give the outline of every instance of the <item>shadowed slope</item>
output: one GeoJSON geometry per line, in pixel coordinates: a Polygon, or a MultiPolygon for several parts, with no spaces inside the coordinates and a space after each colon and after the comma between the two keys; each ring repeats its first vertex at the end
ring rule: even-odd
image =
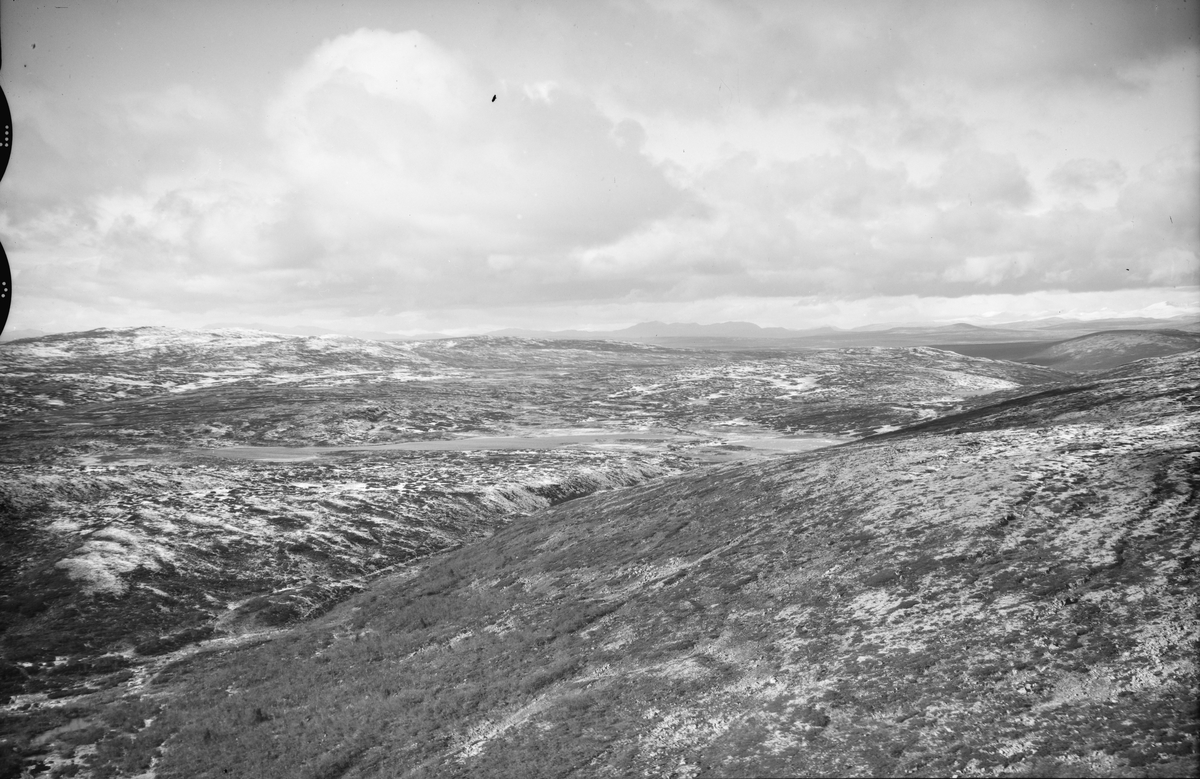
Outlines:
{"type": "Polygon", "coordinates": [[[1026,362],[1067,371],[1100,371],[1118,367],[1133,361],[1153,357],[1159,357],[1200,348],[1200,334],[1177,331],[1142,331],[1130,330],[1101,332],[1072,339],[1053,345],[1026,358],[1026,362]]]}
{"type": "Polygon", "coordinates": [[[1114,330],[1085,335],[1067,340],[1048,343],[1027,342],[976,344],[958,344],[940,347],[963,355],[1013,361],[1050,367],[1063,371],[1080,372],[1109,370],[1137,360],[1174,354],[1200,348],[1200,334],[1175,330],[1114,330]]]}

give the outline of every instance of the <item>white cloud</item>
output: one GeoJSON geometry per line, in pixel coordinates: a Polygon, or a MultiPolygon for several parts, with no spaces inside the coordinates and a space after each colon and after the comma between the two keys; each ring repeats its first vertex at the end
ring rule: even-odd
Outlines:
{"type": "Polygon", "coordinates": [[[972,3],[937,14],[924,7],[700,3],[681,6],[564,7],[538,13],[538,26],[508,21],[502,45],[485,23],[472,37],[445,23],[422,32],[360,29],[335,35],[275,63],[274,82],[260,81],[254,100],[226,85],[194,86],[174,76],[155,87],[115,88],[75,105],[49,85],[10,92],[21,136],[5,185],[0,227],[21,294],[53,308],[227,320],[243,316],[374,317],[429,329],[475,312],[541,312],[669,310],[717,317],[730,299],[756,302],[763,313],[800,298],[877,301],[1113,292],[1195,285],[1200,271],[1200,177],[1195,86],[1200,54],[1173,26],[1128,10],[1064,10],[1017,2],[1005,13],[972,3]]]}
{"type": "Polygon", "coordinates": [[[187,84],[176,84],[158,93],[136,93],[125,95],[119,101],[121,110],[110,117],[121,124],[124,131],[136,134],[150,136],[180,135],[191,136],[199,126],[208,129],[228,129],[237,122],[228,107],[212,95],[204,93],[187,84]]]}
{"type": "Polygon", "coordinates": [[[558,88],[558,84],[553,81],[543,81],[533,84],[528,84],[523,86],[523,91],[526,97],[532,100],[537,100],[546,103],[552,102],[552,93],[558,88]]]}
{"type": "Polygon", "coordinates": [[[1002,207],[1022,207],[1032,200],[1032,188],[1014,153],[999,154],[979,149],[965,149],[959,148],[947,159],[935,188],[938,196],[951,202],[987,205],[1002,207]]]}
{"type": "Polygon", "coordinates": [[[612,127],[586,99],[559,93],[550,102],[551,86],[543,83],[531,96],[509,95],[492,103],[492,92],[465,62],[420,34],[360,30],[325,44],[288,83],[282,97],[271,107],[268,131],[277,141],[282,172],[295,188],[291,218],[313,248],[319,263],[334,263],[349,274],[367,267],[391,284],[401,306],[537,295],[537,286],[570,280],[573,271],[561,262],[570,251],[609,240],[674,208],[682,198],[637,150],[614,136],[612,127]],[[491,289],[486,274],[498,254],[512,258],[502,270],[520,272],[513,288],[491,289]]]}
{"type": "Polygon", "coordinates": [[[1029,271],[1033,263],[1032,255],[1028,252],[1015,252],[1007,254],[982,257],[978,256],[968,257],[957,265],[947,268],[943,275],[946,280],[959,282],[978,283],[993,287],[1008,279],[1023,276],[1029,271]]]}
{"type": "Polygon", "coordinates": [[[1068,194],[1081,195],[1094,194],[1103,187],[1115,187],[1123,183],[1127,177],[1123,167],[1115,160],[1104,161],[1082,158],[1074,158],[1059,165],[1048,177],[1049,185],[1068,194]]]}

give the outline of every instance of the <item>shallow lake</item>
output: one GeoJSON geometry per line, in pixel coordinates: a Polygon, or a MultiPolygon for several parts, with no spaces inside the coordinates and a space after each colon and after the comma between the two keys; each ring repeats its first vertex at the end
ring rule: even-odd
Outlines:
{"type": "Polygon", "coordinates": [[[549,449],[573,446],[612,446],[678,443],[709,447],[733,446],[768,452],[790,452],[807,451],[842,443],[843,439],[766,435],[697,435],[664,431],[595,432],[529,436],[478,436],[457,439],[370,444],[295,447],[273,446],[237,446],[200,450],[205,454],[221,457],[270,461],[308,460],[327,453],[357,451],[459,451],[549,449]]]}

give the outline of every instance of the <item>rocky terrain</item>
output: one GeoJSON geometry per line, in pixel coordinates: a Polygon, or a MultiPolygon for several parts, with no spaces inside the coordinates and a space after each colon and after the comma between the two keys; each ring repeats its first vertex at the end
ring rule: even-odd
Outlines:
{"type": "Polygon", "coordinates": [[[425,560],[381,580],[325,616],[254,647],[212,649],[182,658],[102,708],[40,713],[60,774],[83,765],[96,775],[215,776],[732,776],[859,775],[1192,776],[1196,771],[1197,494],[1200,478],[1200,358],[1194,353],[1139,363],[1133,368],[831,449],[664,479],[643,487],[582,498],[513,522],[486,541],[425,560]]]}
{"type": "Polygon", "coordinates": [[[953,409],[972,396],[1061,379],[1064,374],[1040,367],[967,357],[934,349],[843,349],[726,352],[680,349],[601,341],[560,342],[488,337],[407,343],[381,343],[341,337],[291,337],[244,331],[198,332],[142,328],[118,331],[100,330],[12,342],[0,346],[0,420],[11,433],[1,451],[18,449],[23,461],[52,445],[78,453],[151,445],[210,447],[237,444],[286,445],[369,443],[570,428],[633,430],[649,427],[675,429],[751,422],[784,432],[805,429],[829,435],[862,435],[884,424],[903,424],[953,409]]]}
{"type": "MultiPolygon", "coordinates": [[[[811,751],[796,718],[827,719],[809,735],[831,737],[830,722],[853,723],[837,743],[854,743],[891,703],[853,703],[871,678],[860,643],[888,674],[900,646],[938,658],[907,682],[901,698],[944,676],[905,712],[972,678],[983,622],[995,622],[997,598],[968,594],[999,575],[1012,595],[1013,636],[1048,618],[1040,655],[1025,634],[1009,642],[1028,665],[1015,671],[993,655],[972,688],[981,696],[1004,673],[1058,685],[1069,666],[1038,665],[1061,651],[1086,682],[1092,638],[1056,645],[1072,609],[1041,607],[1043,579],[1070,593],[1094,577],[1091,546],[1119,536],[1130,512],[1161,518],[1165,585],[1145,590],[1154,619],[1179,620],[1192,558],[1174,548],[1194,536],[1195,427],[1195,355],[1146,362],[1081,386],[1050,370],[917,348],[730,354],[619,344],[481,339],[405,344],[143,329],[4,344],[6,435],[0,449],[3,505],[5,738],[9,766],[106,776],[189,776],[189,760],[215,775],[272,776],[440,774],[529,774],[560,761],[585,774],[928,773],[943,744],[935,739],[893,764],[811,751]],[[545,435],[586,429],[614,437],[551,448],[470,449],[471,435],[545,435]],[[755,443],[870,435],[866,441],[791,457],[762,457],[755,443]],[[291,460],[217,456],[246,445],[332,446],[291,460]],[[771,741],[786,731],[790,747],[741,749],[705,763],[706,743],[771,741]],[[386,449],[390,442],[432,440],[462,442],[463,451],[386,449]],[[850,694],[837,721],[816,688],[850,694]],[[903,616],[928,627],[888,639],[903,616]]],[[[1180,621],[1135,703],[1160,706],[1188,683],[1178,648],[1192,636],[1180,621]]],[[[1064,753],[1037,745],[996,757],[960,733],[973,758],[936,766],[980,772],[1044,768],[1064,753]]],[[[979,700],[953,698],[911,726],[996,714],[979,700]]],[[[1130,771],[1141,758],[1092,751],[1070,769],[1130,771]]],[[[1162,743],[1178,751],[1193,738],[1168,711],[1162,743]]],[[[1097,633],[1106,637],[1150,618],[1138,607],[1097,633]]],[[[1176,766],[1177,752],[1145,754],[1144,764],[1176,766]]],[[[1104,620],[1113,591],[1098,589],[1104,620]]]]}

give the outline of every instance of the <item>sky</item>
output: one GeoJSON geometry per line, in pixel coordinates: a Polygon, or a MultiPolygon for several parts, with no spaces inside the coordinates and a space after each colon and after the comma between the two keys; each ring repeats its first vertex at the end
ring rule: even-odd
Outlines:
{"type": "Polygon", "coordinates": [[[1170,316],[1200,313],[1200,3],[1194,2],[602,2],[136,2],[129,0],[0,0],[0,81],[14,117],[13,156],[0,187],[0,236],[14,274],[14,298],[7,328],[63,331],[143,325],[194,327],[221,322],[395,332],[483,332],[504,327],[609,329],[649,320],[850,327],[879,322],[997,322],[1045,317],[1170,316]]]}

